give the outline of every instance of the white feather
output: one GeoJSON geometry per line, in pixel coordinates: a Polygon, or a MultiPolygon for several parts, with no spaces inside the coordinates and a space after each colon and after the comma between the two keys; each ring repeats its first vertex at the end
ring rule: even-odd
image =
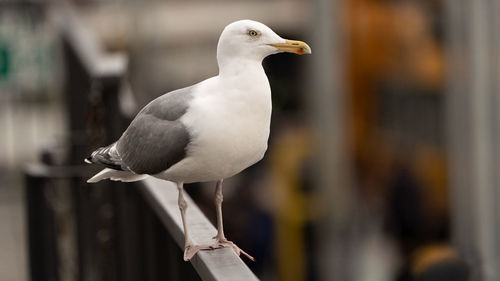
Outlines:
{"type": "Polygon", "coordinates": [[[95,183],[100,181],[104,179],[108,179],[116,181],[128,182],[132,182],[141,180],[147,177],[149,175],[137,174],[126,171],[121,171],[108,168],[105,168],[97,174],[95,175],[86,182],[89,183],[95,183]]]}

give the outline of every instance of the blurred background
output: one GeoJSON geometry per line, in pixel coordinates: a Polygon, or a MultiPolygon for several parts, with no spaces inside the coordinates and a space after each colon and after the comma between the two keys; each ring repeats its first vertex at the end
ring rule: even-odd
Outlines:
{"type": "MultiPolygon", "coordinates": [[[[161,94],[218,74],[215,56],[218,36],[227,23],[246,18],[263,22],[283,37],[307,41],[313,50],[312,56],[277,55],[266,58],[264,64],[273,91],[273,115],[269,149],[263,160],[225,183],[224,217],[227,236],[257,259],[247,264],[261,280],[347,280],[361,281],[452,280],[500,280],[500,113],[500,2],[484,0],[400,0],[156,1],[105,0],[43,1],[2,0],[0,10],[0,280],[199,280],[188,264],[180,261],[181,254],[133,184],[103,183],[89,186],[84,181],[97,169],[82,165],[83,158],[96,148],[114,142],[140,107],[161,94]],[[171,247],[177,260],[163,259],[171,247]],[[156,249],[145,257],[142,248],[156,249]],[[147,229],[143,227],[143,220],[149,221],[147,229]]],[[[212,201],[214,184],[192,184],[185,188],[212,222],[216,219],[212,201]]]]}

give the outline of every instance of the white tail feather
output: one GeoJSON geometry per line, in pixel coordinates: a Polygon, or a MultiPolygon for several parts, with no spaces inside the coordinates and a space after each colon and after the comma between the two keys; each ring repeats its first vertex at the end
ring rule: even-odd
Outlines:
{"type": "Polygon", "coordinates": [[[88,180],[87,179],[87,183],[95,183],[100,181],[104,179],[108,179],[116,181],[128,182],[132,182],[141,180],[147,177],[149,175],[143,174],[135,174],[131,172],[127,171],[121,171],[108,168],[106,168],[101,171],[88,180]]]}

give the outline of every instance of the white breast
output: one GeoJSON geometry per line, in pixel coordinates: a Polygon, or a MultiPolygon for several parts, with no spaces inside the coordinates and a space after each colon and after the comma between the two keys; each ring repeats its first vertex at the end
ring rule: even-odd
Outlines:
{"type": "Polygon", "coordinates": [[[227,79],[215,77],[201,83],[196,92],[187,112],[181,120],[191,133],[191,143],[188,148],[186,158],[166,171],[165,176],[168,180],[188,182],[212,181],[233,176],[249,166],[262,159],[267,148],[270,127],[271,109],[271,96],[269,83],[261,67],[262,72],[252,76],[251,80],[238,79],[234,77],[227,79]]]}

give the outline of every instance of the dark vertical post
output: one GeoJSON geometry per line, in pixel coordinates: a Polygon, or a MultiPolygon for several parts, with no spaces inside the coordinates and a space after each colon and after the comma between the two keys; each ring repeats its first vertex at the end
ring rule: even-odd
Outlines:
{"type": "Polygon", "coordinates": [[[52,211],[47,204],[45,193],[45,189],[46,179],[44,178],[29,174],[25,174],[26,188],[26,201],[28,224],[29,257],[30,273],[30,281],[55,281],[59,280],[58,267],[58,258],[56,244],[57,235],[52,211]]]}
{"type": "Polygon", "coordinates": [[[88,147],[86,147],[90,140],[87,136],[87,130],[86,126],[91,117],[89,114],[89,94],[91,90],[91,79],[90,74],[86,70],[74,47],[69,41],[68,36],[62,36],[62,40],[63,54],[66,72],[65,75],[64,90],[66,97],[66,107],[69,120],[68,129],[71,133],[70,138],[69,164],[81,164],[83,160],[87,155],[88,151],[88,147]]]}

